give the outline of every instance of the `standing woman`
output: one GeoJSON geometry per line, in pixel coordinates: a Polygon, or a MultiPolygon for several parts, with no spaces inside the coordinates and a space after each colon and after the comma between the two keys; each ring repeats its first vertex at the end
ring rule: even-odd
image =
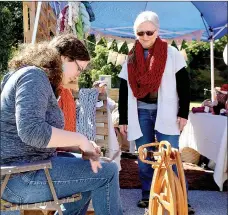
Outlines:
{"type": "MultiPolygon", "coordinates": [[[[99,162],[99,150],[97,146],[88,141],[86,137],[78,133],[63,130],[64,124],[63,115],[58,105],[57,100],[59,93],[59,87],[62,82],[62,77],[64,72],[65,83],[73,78],[80,75],[86,67],[90,59],[88,52],[83,43],[73,35],[68,34],[59,36],[53,39],[50,44],[46,43],[38,44],[33,45],[29,44],[17,53],[8,65],[11,70],[4,78],[1,84],[1,165],[11,165],[34,162],[35,161],[50,160],[52,164],[52,168],[50,172],[58,198],[68,197],[78,193],[82,193],[82,200],[72,203],[64,204],[65,211],[63,211],[63,215],[85,215],[87,210],[90,199],[92,199],[96,215],[123,215],[120,200],[118,174],[117,165],[113,162],[111,163],[99,162]],[[90,160],[83,160],[80,156],[69,152],[76,152],[80,150],[91,153],[90,160]],[[61,152],[57,152],[57,147],[61,152]]],[[[21,174],[11,177],[3,194],[3,199],[13,203],[26,204],[53,200],[45,174],[41,170],[21,174]]]]}
{"type": "MultiPolygon", "coordinates": [[[[159,30],[159,19],[156,13],[149,11],[145,11],[138,15],[134,23],[134,31],[136,38],[135,44],[133,48],[129,53],[127,61],[123,66],[119,76],[121,80],[119,94],[119,121],[121,133],[127,136],[129,142],[135,140],[137,149],[144,144],[154,142],[156,137],[159,142],[163,140],[169,141],[174,148],[178,148],[179,136],[187,122],[189,110],[190,98],[190,89],[189,78],[184,58],[177,49],[169,45],[158,36],[159,30]]],[[[138,207],[147,207],[149,202],[149,196],[153,172],[151,165],[146,164],[138,160],[139,170],[139,175],[142,186],[142,198],[138,203],[138,207]]]]}

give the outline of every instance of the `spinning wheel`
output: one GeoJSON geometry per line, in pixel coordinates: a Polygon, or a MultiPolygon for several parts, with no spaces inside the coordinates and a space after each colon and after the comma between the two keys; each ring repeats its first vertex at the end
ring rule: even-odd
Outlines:
{"type": "Polygon", "coordinates": [[[179,151],[171,147],[170,143],[166,141],[161,141],[163,142],[157,143],[145,144],[139,148],[139,157],[142,162],[149,164],[155,169],[154,173],[150,192],[149,207],[149,215],[188,215],[188,211],[187,196],[185,180],[184,173],[179,151]],[[149,151],[145,148],[153,146],[159,146],[158,152],[149,151]],[[177,174],[173,171],[172,166],[176,167],[177,171],[177,174]],[[147,160],[147,158],[154,158],[156,161],[147,160]]]}

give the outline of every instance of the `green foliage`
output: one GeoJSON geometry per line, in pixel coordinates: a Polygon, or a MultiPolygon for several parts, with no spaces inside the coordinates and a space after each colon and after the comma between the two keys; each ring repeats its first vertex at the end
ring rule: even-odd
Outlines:
{"type": "Polygon", "coordinates": [[[188,47],[187,44],[188,43],[184,40],[183,39],[180,50],[185,49],[188,47]]]}
{"type": "Polygon", "coordinates": [[[102,66],[106,65],[109,51],[108,51],[107,47],[105,47],[101,45],[97,45],[95,48],[95,52],[96,56],[92,59],[92,62],[93,68],[98,70],[102,68],[102,66]]]}
{"type": "MultiPolygon", "coordinates": [[[[210,43],[206,42],[199,42],[193,41],[189,43],[188,43],[186,48],[185,49],[187,54],[191,59],[190,67],[193,68],[206,68],[209,64],[210,66],[210,43]]],[[[228,42],[228,36],[225,36],[220,39],[215,41],[214,44],[214,54],[215,66],[217,69],[217,66],[220,67],[222,66],[222,69],[225,69],[226,66],[223,60],[222,54],[225,46],[228,42]]]]}
{"type": "MultiPolygon", "coordinates": [[[[112,50],[114,51],[118,49],[116,41],[113,41],[112,45],[109,50],[107,47],[107,42],[105,38],[101,38],[100,42],[99,40],[96,46],[94,42],[93,43],[94,44],[86,47],[90,50],[88,51],[93,54],[93,58],[91,59],[91,63],[88,70],[87,75],[90,76],[90,79],[84,74],[79,78],[79,87],[91,87],[93,82],[97,80],[99,80],[99,75],[111,75],[112,79],[112,87],[116,88],[117,87],[119,86],[119,80],[118,75],[121,69],[121,66],[116,66],[111,63],[107,64],[108,56],[109,52],[112,50]],[[87,77],[87,85],[85,78],[87,77]]],[[[125,52],[126,54],[126,50],[127,44],[124,45],[120,48],[122,49],[122,53],[125,52]]],[[[92,41],[91,41],[93,37],[88,37],[87,40],[88,40],[92,43],[92,41]]],[[[89,42],[86,43],[89,44],[89,42]]]]}
{"type": "Polygon", "coordinates": [[[92,82],[93,84],[91,76],[92,75],[88,72],[84,72],[86,73],[82,73],[79,78],[79,88],[91,88],[92,86],[92,82]]]}
{"type": "Polygon", "coordinates": [[[228,45],[228,36],[226,35],[220,39],[215,41],[215,52],[214,50],[215,58],[215,66],[219,71],[219,75],[224,79],[227,84],[228,82],[228,66],[224,63],[223,54],[224,48],[227,43],[228,45]]]}
{"type": "MultiPolygon", "coordinates": [[[[188,46],[185,48],[188,58],[188,67],[190,74],[191,82],[191,99],[194,100],[204,99],[205,97],[204,92],[204,88],[209,89],[211,88],[211,84],[210,53],[210,43],[206,42],[199,42],[193,41],[186,44],[188,46]]],[[[224,48],[227,43],[227,35],[222,38],[214,42],[214,55],[215,75],[214,73],[215,79],[215,86],[220,86],[224,83],[228,83],[228,68],[225,64],[222,55],[224,48]]],[[[211,95],[206,95],[208,99],[211,95]]]]}
{"type": "Polygon", "coordinates": [[[87,47],[89,51],[91,57],[95,57],[96,55],[94,51],[95,51],[96,41],[95,35],[92,35],[92,34],[88,36],[86,42],[87,47]]]}
{"type": "Polygon", "coordinates": [[[7,67],[8,61],[12,55],[12,53],[18,45],[18,44],[23,42],[23,27],[22,6],[22,2],[16,2],[6,1],[4,2],[0,2],[0,36],[0,68],[0,75],[1,79],[2,77],[7,70],[7,67]]]}
{"type": "Polygon", "coordinates": [[[215,41],[215,52],[222,53],[226,44],[228,44],[228,35],[226,35],[220,39],[215,41]]]}

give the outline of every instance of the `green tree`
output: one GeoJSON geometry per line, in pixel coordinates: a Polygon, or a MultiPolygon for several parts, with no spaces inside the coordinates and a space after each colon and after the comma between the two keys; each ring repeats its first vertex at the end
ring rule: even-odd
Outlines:
{"type": "Polygon", "coordinates": [[[14,2],[6,1],[4,2],[0,2],[0,45],[0,76],[2,77],[7,70],[7,63],[11,56],[13,51],[17,48],[18,44],[23,42],[23,13],[22,2],[14,2]]]}
{"type": "MultiPolygon", "coordinates": [[[[191,100],[201,100],[205,98],[204,89],[210,89],[211,78],[210,67],[210,43],[206,42],[201,42],[194,41],[186,43],[185,49],[188,56],[188,64],[191,81],[191,100]]],[[[214,42],[214,48],[215,82],[215,86],[220,86],[224,83],[228,83],[228,68],[225,64],[222,55],[224,48],[227,43],[227,36],[225,36],[220,39],[214,42]]],[[[207,95],[208,99],[211,96],[207,95]]]]}
{"type": "Polygon", "coordinates": [[[79,82],[78,80],[79,86],[79,88],[91,88],[92,86],[92,82],[93,84],[90,72],[87,71],[87,72],[82,73],[79,77],[79,82]]]}
{"type": "MultiPolygon", "coordinates": [[[[121,69],[121,66],[116,66],[111,63],[107,63],[108,57],[110,51],[118,51],[117,45],[116,41],[113,41],[112,45],[108,50],[107,43],[107,42],[105,38],[101,38],[101,39],[95,46],[95,42],[93,37],[88,37],[87,40],[90,40],[86,43],[92,45],[87,45],[87,49],[88,48],[90,53],[92,53],[92,57],[90,65],[88,69],[87,68],[87,73],[83,74],[79,79],[79,88],[86,87],[84,88],[91,87],[93,82],[99,79],[99,75],[111,75],[112,79],[112,87],[117,88],[115,87],[119,87],[119,80],[118,75],[121,69]]],[[[122,53],[126,52],[127,44],[126,44],[121,47],[121,51],[122,53]]]]}
{"type": "Polygon", "coordinates": [[[228,66],[224,63],[223,54],[224,48],[227,43],[228,45],[228,34],[220,39],[215,41],[215,66],[219,71],[219,75],[224,79],[227,84],[228,82],[228,66]]]}

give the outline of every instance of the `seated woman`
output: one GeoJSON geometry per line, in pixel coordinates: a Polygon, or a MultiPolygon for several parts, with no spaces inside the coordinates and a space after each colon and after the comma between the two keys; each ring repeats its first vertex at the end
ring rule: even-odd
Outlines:
{"type": "MultiPolygon", "coordinates": [[[[10,71],[4,78],[1,84],[1,165],[12,165],[44,160],[49,159],[52,163],[52,168],[50,172],[57,194],[58,198],[63,198],[78,193],[82,193],[82,199],[75,203],[64,204],[65,210],[63,215],[84,215],[87,210],[90,199],[92,199],[96,215],[123,215],[120,200],[118,174],[118,170],[117,166],[114,162],[110,163],[100,162],[99,157],[100,152],[98,147],[90,142],[86,137],[78,133],[63,130],[64,124],[62,112],[58,106],[57,100],[59,93],[59,86],[62,81],[62,72],[64,72],[65,81],[67,81],[83,72],[90,59],[88,52],[83,44],[74,36],[69,34],[58,36],[49,43],[45,43],[33,45],[29,44],[20,50],[14,58],[9,63],[10,71]],[[89,152],[91,155],[89,159],[85,160],[75,154],[68,153],[78,151],[78,149],[84,152],[89,152]],[[57,153],[56,148],[60,148],[63,153],[57,153]]],[[[40,170],[17,175],[9,180],[7,187],[3,195],[3,199],[10,202],[23,204],[47,201],[52,200],[52,196],[44,172],[40,170]]]]}

